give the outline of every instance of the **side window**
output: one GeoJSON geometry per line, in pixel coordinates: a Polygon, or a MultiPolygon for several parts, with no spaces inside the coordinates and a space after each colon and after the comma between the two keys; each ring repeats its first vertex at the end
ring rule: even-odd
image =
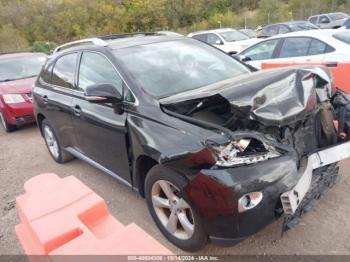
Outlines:
{"type": "Polygon", "coordinates": [[[274,51],[278,43],[278,39],[273,39],[275,40],[271,40],[265,41],[254,46],[248,49],[244,52],[242,54],[247,57],[248,57],[252,60],[261,60],[272,59],[273,57],[274,51]]]}
{"type": "Polygon", "coordinates": [[[76,64],[78,55],[77,53],[72,53],[63,56],[59,58],[58,59],[53,69],[52,78],[52,84],[62,87],[74,89],[74,77],[76,68],[76,64]]]}
{"type": "Polygon", "coordinates": [[[208,43],[212,45],[218,44],[216,43],[218,42],[222,42],[218,36],[214,34],[210,33],[209,35],[208,33],[208,43]]]}
{"type": "Polygon", "coordinates": [[[317,23],[317,16],[313,17],[312,16],[309,20],[309,22],[316,25],[317,23]]]}
{"type": "Polygon", "coordinates": [[[290,32],[291,30],[290,31],[288,27],[284,25],[280,25],[279,30],[279,34],[284,34],[290,32]]]}
{"type": "Polygon", "coordinates": [[[114,86],[118,90],[120,94],[122,94],[123,86],[123,82],[121,78],[116,71],[111,63],[105,57],[101,55],[96,53],[84,52],[82,56],[80,66],[78,83],[79,89],[84,91],[88,86],[95,84],[110,84],[114,86]]]}
{"type": "Polygon", "coordinates": [[[208,43],[207,38],[207,34],[197,34],[199,35],[195,35],[191,37],[193,38],[200,41],[208,43]]]}
{"type": "Polygon", "coordinates": [[[269,25],[271,26],[267,26],[263,28],[262,32],[262,36],[273,36],[278,34],[278,32],[279,26],[277,25],[269,25]]]}
{"type": "Polygon", "coordinates": [[[319,20],[319,24],[326,24],[330,23],[330,19],[326,16],[322,15],[324,16],[320,16],[319,20]]]}
{"type": "Polygon", "coordinates": [[[315,55],[324,54],[326,50],[327,46],[326,44],[316,39],[312,39],[311,43],[309,48],[308,55],[315,55]]]}
{"type": "Polygon", "coordinates": [[[297,57],[301,56],[305,56],[308,54],[308,50],[311,42],[311,38],[286,38],[283,43],[280,53],[280,58],[297,57]]]}

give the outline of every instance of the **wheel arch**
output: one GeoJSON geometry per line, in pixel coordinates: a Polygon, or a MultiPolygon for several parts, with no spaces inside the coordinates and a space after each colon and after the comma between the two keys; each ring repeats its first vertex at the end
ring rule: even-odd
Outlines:
{"type": "Polygon", "coordinates": [[[37,113],[37,124],[40,130],[41,134],[42,135],[43,135],[42,130],[42,123],[45,118],[46,120],[46,118],[43,114],[39,113],[38,115],[37,113]]]}
{"type": "Polygon", "coordinates": [[[149,156],[145,155],[139,155],[135,162],[134,183],[134,184],[137,189],[142,197],[145,197],[144,186],[146,177],[150,169],[154,166],[160,164],[156,160],[149,156]]]}

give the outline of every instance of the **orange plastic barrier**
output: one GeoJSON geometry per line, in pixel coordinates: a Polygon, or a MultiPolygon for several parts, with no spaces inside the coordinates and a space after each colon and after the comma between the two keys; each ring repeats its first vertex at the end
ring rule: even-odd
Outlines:
{"type": "Polygon", "coordinates": [[[322,65],[327,67],[332,71],[334,79],[335,86],[340,89],[350,94],[350,63],[336,63],[328,62],[330,63],[324,62],[300,62],[280,63],[276,63],[272,62],[270,63],[263,63],[262,65],[262,69],[266,69],[278,67],[294,66],[299,65],[322,65]]]}
{"type": "MultiPolygon", "coordinates": [[[[21,221],[16,227],[16,233],[27,255],[125,255],[167,255],[172,253],[133,223],[125,226],[109,214],[105,201],[75,177],[71,176],[62,179],[54,174],[42,174],[27,181],[24,186],[26,193],[16,198],[16,204],[21,221]]],[[[46,261],[53,261],[55,257],[51,256],[46,261]]]]}

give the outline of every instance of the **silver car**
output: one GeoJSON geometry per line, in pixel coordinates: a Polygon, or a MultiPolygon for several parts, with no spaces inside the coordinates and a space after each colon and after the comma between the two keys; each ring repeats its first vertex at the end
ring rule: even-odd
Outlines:
{"type": "Polygon", "coordinates": [[[334,29],[342,27],[345,22],[349,17],[349,15],[344,13],[339,12],[335,13],[322,14],[309,17],[308,21],[316,25],[322,29],[334,29]]]}

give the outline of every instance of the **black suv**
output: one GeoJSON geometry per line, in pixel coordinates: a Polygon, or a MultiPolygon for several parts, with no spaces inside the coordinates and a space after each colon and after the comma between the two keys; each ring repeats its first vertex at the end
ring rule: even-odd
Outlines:
{"type": "Polygon", "coordinates": [[[330,73],[327,69],[316,67],[275,69],[268,71],[252,72],[244,65],[217,49],[195,40],[185,37],[152,35],[124,36],[110,36],[81,40],[60,46],[48,60],[36,82],[33,93],[37,121],[50,153],[56,162],[62,163],[76,157],[89,163],[137,191],[146,198],[151,215],[166,238],[182,249],[191,251],[203,247],[208,240],[218,243],[235,243],[256,232],[281,215],[285,216],[284,230],[289,229],[315,198],[327,187],[335,183],[338,171],[335,163],[350,156],[350,145],[346,140],[350,126],[347,117],[336,118],[343,112],[342,116],[347,116],[348,96],[332,86],[330,73]]]}

